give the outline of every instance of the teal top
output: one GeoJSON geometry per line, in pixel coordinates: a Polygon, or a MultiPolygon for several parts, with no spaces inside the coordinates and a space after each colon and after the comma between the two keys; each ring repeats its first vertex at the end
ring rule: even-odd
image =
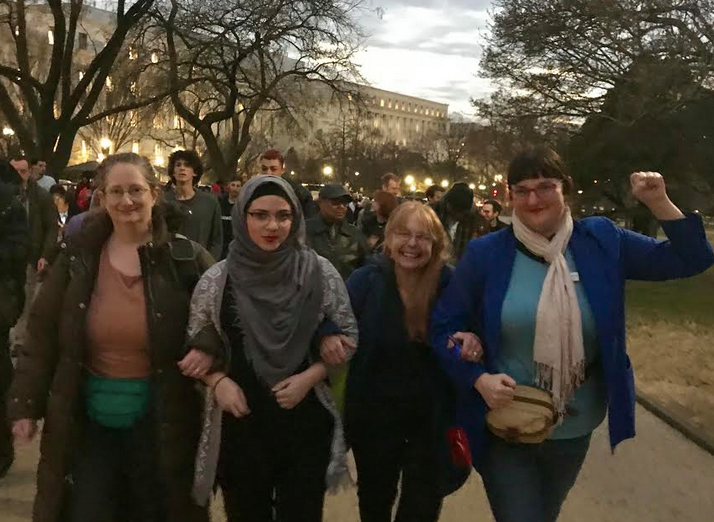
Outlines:
{"type": "MultiPolygon", "coordinates": [[[[542,288],[549,265],[518,250],[510,282],[502,309],[502,346],[495,363],[497,371],[511,376],[518,384],[532,386],[534,382],[533,359],[533,349],[537,308],[542,288]]],[[[590,365],[589,376],[576,392],[568,404],[569,413],[551,435],[551,439],[566,439],[584,436],[592,432],[604,420],[607,410],[607,387],[601,370],[599,360],[592,366],[598,355],[599,350],[595,320],[577,272],[572,255],[568,249],[566,257],[575,284],[577,296],[581,312],[586,365],[590,365]]]]}
{"type": "Polygon", "coordinates": [[[115,379],[102,377],[89,373],[85,382],[85,400],[87,414],[90,419],[103,426],[118,429],[126,429],[131,427],[144,417],[150,409],[151,389],[149,378],[139,379],[115,379]]]}

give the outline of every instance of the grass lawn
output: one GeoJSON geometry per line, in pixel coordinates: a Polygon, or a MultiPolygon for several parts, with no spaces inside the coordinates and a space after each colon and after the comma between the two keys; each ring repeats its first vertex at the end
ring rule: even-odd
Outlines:
{"type": "Polygon", "coordinates": [[[627,299],[628,347],[635,371],[638,388],[659,401],[666,407],[686,416],[696,426],[707,433],[710,439],[714,441],[714,268],[694,278],[663,283],[628,282],[627,299]]]}

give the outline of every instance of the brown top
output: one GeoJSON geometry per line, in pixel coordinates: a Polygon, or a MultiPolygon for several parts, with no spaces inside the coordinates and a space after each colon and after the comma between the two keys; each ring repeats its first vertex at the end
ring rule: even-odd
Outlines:
{"type": "Polygon", "coordinates": [[[145,378],[151,373],[151,365],[148,350],[148,330],[146,314],[146,306],[142,276],[126,276],[112,266],[105,247],[101,253],[98,273],[87,316],[87,336],[89,351],[89,369],[98,376],[110,378],[145,378]]]}

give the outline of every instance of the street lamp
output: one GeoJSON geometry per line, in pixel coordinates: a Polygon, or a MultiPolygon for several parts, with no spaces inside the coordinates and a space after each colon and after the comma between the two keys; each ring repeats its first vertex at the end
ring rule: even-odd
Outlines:
{"type": "Polygon", "coordinates": [[[405,183],[410,186],[414,184],[415,181],[414,176],[410,175],[409,175],[405,177],[405,183]]]}
{"type": "Polygon", "coordinates": [[[322,169],[323,176],[329,177],[333,175],[334,171],[332,167],[328,165],[322,169]]]}
{"type": "Polygon", "coordinates": [[[499,183],[503,181],[503,176],[500,174],[498,174],[494,176],[494,181],[499,183]]]}
{"type": "Polygon", "coordinates": [[[295,174],[296,174],[294,170],[291,170],[290,174],[292,175],[290,176],[295,176],[295,174]]]}
{"type": "Polygon", "coordinates": [[[424,182],[424,184],[428,187],[434,184],[432,178],[426,178],[424,182]]]}
{"type": "Polygon", "coordinates": [[[2,132],[4,136],[12,137],[15,133],[14,130],[8,127],[4,127],[2,132]]]}
{"type": "Polygon", "coordinates": [[[472,183],[468,185],[471,190],[475,190],[476,189],[476,185],[474,183],[472,183]]]}
{"type": "Polygon", "coordinates": [[[486,185],[482,184],[481,183],[478,187],[479,190],[483,191],[487,189],[486,185]]]}
{"type": "Polygon", "coordinates": [[[360,173],[360,172],[357,171],[354,173],[355,177],[359,177],[360,173]]]}
{"type": "Polygon", "coordinates": [[[417,190],[417,186],[414,184],[412,184],[410,188],[412,193],[416,192],[417,190]]]}
{"type": "Polygon", "coordinates": [[[443,181],[442,179],[441,186],[445,189],[449,187],[449,183],[450,184],[448,180],[444,179],[443,181]]]}
{"type": "Polygon", "coordinates": [[[110,140],[107,138],[102,138],[100,141],[100,147],[103,149],[110,149],[112,144],[111,140],[110,140]]]}

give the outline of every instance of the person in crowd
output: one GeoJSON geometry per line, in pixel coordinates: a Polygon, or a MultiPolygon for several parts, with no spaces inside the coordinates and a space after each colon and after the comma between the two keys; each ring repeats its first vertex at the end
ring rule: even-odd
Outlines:
{"type": "Polygon", "coordinates": [[[9,162],[22,178],[19,198],[26,211],[28,222],[29,246],[28,250],[25,295],[25,307],[21,316],[12,331],[12,341],[15,351],[19,350],[24,344],[26,332],[28,313],[38,286],[38,281],[49,266],[48,259],[56,243],[58,235],[58,219],[57,210],[49,193],[31,180],[31,172],[27,158],[19,156],[9,162]]]}
{"type": "Polygon", "coordinates": [[[427,200],[427,204],[433,207],[434,209],[434,205],[440,201],[446,191],[444,188],[438,185],[432,185],[427,189],[426,194],[427,200]]]}
{"type": "Polygon", "coordinates": [[[148,160],[135,154],[117,154],[104,160],[98,170],[96,187],[104,209],[93,214],[57,260],[32,309],[28,343],[19,356],[17,372],[9,394],[9,417],[14,420],[13,431],[16,441],[31,441],[37,430],[37,420],[45,418],[33,522],[90,522],[116,520],[155,521],[172,520],[207,521],[207,511],[194,503],[191,497],[195,453],[200,432],[202,400],[193,379],[182,376],[182,368],[211,358],[199,352],[182,353],[192,289],[202,272],[212,264],[211,256],[201,246],[175,234],[173,226],[186,212],[174,203],[174,209],[159,202],[159,183],[148,160]],[[68,487],[67,477],[72,476],[72,487],[68,487]]]}
{"type": "Polygon", "coordinates": [[[320,190],[318,203],[319,209],[318,215],[306,221],[306,232],[308,245],[331,263],[345,280],[356,269],[363,265],[371,249],[361,231],[346,221],[347,205],[352,201],[352,197],[342,185],[336,184],[327,184],[320,190]]]}
{"type": "Polygon", "coordinates": [[[381,181],[381,191],[387,192],[391,194],[396,198],[400,198],[401,194],[401,179],[395,174],[390,172],[382,176],[381,181]]]}
{"type": "Polygon", "coordinates": [[[63,234],[64,228],[70,219],[79,213],[79,208],[71,200],[71,198],[67,190],[61,185],[58,184],[51,187],[49,191],[52,196],[54,204],[58,212],[58,238],[62,238],[63,234]]]}
{"type": "MultiPolygon", "coordinates": [[[[401,190],[400,192],[401,179],[393,173],[387,173],[381,177],[381,191],[388,193],[394,196],[398,204],[401,203],[401,190]]],[[[373,208],[367,207],[359,214],[357,222],[358,228],[363,229],[365,223],[373,219],[375,215],[373,208]]]]}
{"type": "Polygon", "coordinates": [[[380,251],[384,241],[386,224],[391,214],[398,206],[397,198],[391,193],[384,191],[377,191],[374,195],[372,203],[372,215],[363,222],[362,231],[367,238],[369,246],[375,251],[380,251]]]}
{"type": "Polygon", "coordinates": [[[225,259],[228,254],[229,245],[233,238],[231,216],[233,207],[238,199],[243,183],[239,176],[235,174],[228,184],[226,193],[220,199],[221,207],[223,230],[223,250],[220,259],[225,259]]]}
{"type": "Polygon", "coordinates": [[[85,173],[75,189],[75,197],[76,195],[75,203],[82,213],[89,210],[93,194],[92,179],[95,173],[85,173]]]}
{"type": "Polygon", "coordinates": [[[57,184],[55,179],[47,174],[46,171],[47,166],[46,161],[34,157],[30,162],[30,166],[32,174],[32,179],[36,182],[38,186],[48,191],[57,184]]]}
{"type": "MultiPolygon", "coordinates": [[[[448,383],[427,340],[430,309],[448,281],[451,270],[446,266],[449,246],[445,232],[433,210],[417,202],[405,202],[394,211],[387,225],[384,254],[354,273],[346,282],[360,331],[360,343],[350,364],[346,393],[346,425],[358,472],[360,519],[365,522],[387,522],[391,520],[400,474],[402,487],[396,520],[402,522],[434,522],[438,520],[442,502],[446,446],[447,419],[442,411],[448,409],[448,383]]],[[[454,338],[463,342],[462,357],[473,362],[480,358],[482,347],[473,333],[455,333],[454,338]]]]}
{"type": "Polygon", "coordinates": [[[0,479],[4,478],[14,461],[14,451],[10,425],[7,418],[6,395],[12,377],[13,367],[10,356],[9,335],[10,329],[19,317],[23,309],[24,293],[24,281],[26,276],[27,244],[27,218],[24,209],[17,198],[23,180],[15,169],[5,160],[0,160],[0,479]]]}
{"type": "Polygon", "coordinates": [[[508,227],[508,225],[499,219],[502,209],[502,205],[497,200],[489,199],[484,202],[481,208],[481,215],[488,221],[488,228],[487,232],[491,233],[508,227]]]}
{"type": "MultiPolygon", "coordinates": [[[[269,175],[281,177],[285,174],[285,160],[282,154],[276,149],[270,149],[261,154],[260,165],[260,173],[263,175],[269,175]]],[[[309,219],[318,214],[317,207],[309,190],[305,187],[291,179],[285,178],[298,198],[300,202],[304,219],[309,219]]]]}
{"type": "Polygon", "coordinates": [[[458,261],[464,253],[469,241],[486,233],[487,227],[486,221],[474,207],[474,197],[473,192],[466,183],[459,182],[454,184],[439,202],[435,206],[435,210],[448,234],[452,245],[452,262],[458,261]]]}
{"type": "Polygon", "coordinates": [[[168,169],[169,175],[174,184],[174,189],[165,193],[166,201],[177,201],[188,209],[189,217],[184,223],[179,232],[207,249],[214,259],[220,259],[223,248],[223,227],[221,217],[221,208],[218,200],[210,194],[196,188],[203,173],[203,166],[199,157],[195,151],[183,150],[177,150],[170,155],[168,169]]]}
{"type": "Polygon", "coordinates": [[[578,475],[589,448],[592,433],[609,413],[610,447],[635,436],[635,393],[633,371],[626,350],[624,291],[626,279],[657,281],[693,276],[714,264],[714,255],[698,214],[684,215],[670,200],[661,174],[641,171],[631,175],[632,194],[659,220],[669,239],[661,242],[620,228],[605,218],[573,219],[567,201],[574,188],[559,155],[548,148],[538,148],[518,154],[510,164],[507,179],[514,211],[512,228],[471,242],[433,313],[431,340],[463,401],[460,407],[495,519],[499,522],[554,522],[578,475]],[[514,401],[516,385],[544,389],[550,398],[557,425],[542,443],[525,444],[519,438],[509,441],[484,429],[484,411],[507,409],[514,401]],[[477,321],[485,350],[484,363],[467,367],[447,349],[448,335],[477,321]]]}
{"type": "Polygon", "coordinates": [[[254,521],[321,522],[326,486],[336,486],[346,470],[342,423],[333,397],[325,381],[327,368],[312,348],[312,340],[323,318],[329,319],[347,336],[352,347],[357,343],[357,328],[343,280],[331,264],[306,246],[302,206],[287,181],[275,176],[259,176],[246,183],[233,210],[233,239],[227,259],[217,264],[203,276],[192,299],[187,346],[209,354],[220,353],[209,374],[203,378],[208,390],[202,444],[199,448],[194,498],[205,503],[212,492],[215,476],[222,491],[227,521],[254,521]]]}

